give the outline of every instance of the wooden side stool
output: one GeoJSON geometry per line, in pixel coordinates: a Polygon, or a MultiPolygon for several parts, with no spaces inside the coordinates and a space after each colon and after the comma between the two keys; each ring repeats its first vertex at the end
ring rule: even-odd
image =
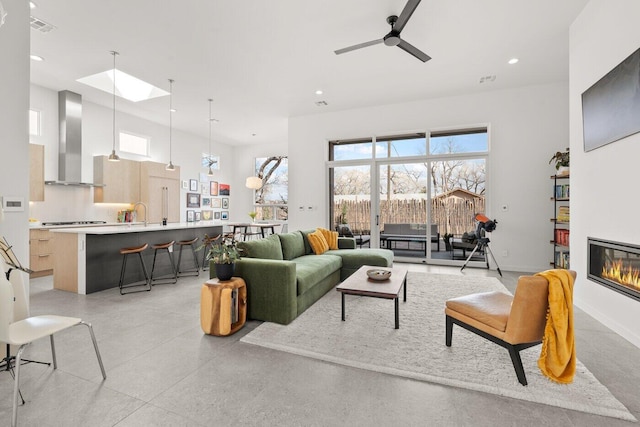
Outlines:
{"type": "Polygon", "coordinates": [[[243,327],[246,321],[247,298],[245,281],[242,278],[234,277],[227,281],[220,281],[216,279],[209,280],[202,285],[201,292],[201,308],[200,317],[202,330],[207,334],[218,336],[225,336],[233,334],[243,327]]]}
{"type": "Polygon", "coordinates": [[[120,254],[123,255],[123,260],[119,283],[120,294],[139,292],[152,290],[149,276],[141,253],[148,248],[148,244],[147,243],[136,247],[129,247],[120,249],[120,254]],[[132,255],[133,254],[138,254],[145,280],[143,281],[138,281],[126,284],[124,282],[126,268],[128,255],[132,255]],[[142,287],[144,288],[136,291],[122,292],[126,288],[132,288],[134,287],[142,287]]]}

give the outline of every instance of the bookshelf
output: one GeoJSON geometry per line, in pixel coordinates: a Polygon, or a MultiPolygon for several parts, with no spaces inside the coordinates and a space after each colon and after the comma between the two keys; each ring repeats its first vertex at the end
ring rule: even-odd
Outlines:
{"type": "Polygon", "coordinates": [[[570,235],[570,181],[568,173],[567,175],[555,175],[551,176],[553,183],[553,193],[551,200],[553,203],[554,215],[551,221],[553,224],[553,238],[550,242],[553,247],[553,258],[550,264],[553,268],[559,268],[570,269],[570,243],[569,239],[570,235]]]}

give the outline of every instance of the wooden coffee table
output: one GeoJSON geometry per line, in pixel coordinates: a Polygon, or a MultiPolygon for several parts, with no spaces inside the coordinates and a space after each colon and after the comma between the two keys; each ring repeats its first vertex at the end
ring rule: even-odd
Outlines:
{"type": "Polygon", "coordinates": [[[404,300],[406,303],[406,286],[407,268],[403,266],[394,266],[390,268],[371,266],[364,265],[360,268],[343,282],[336,287],[336,291],[341,292],[342,310],[342,321],[345,321],[345,294],[353,295],[374,297],[378,298],[393,299],[395,308],[395,329],[399,329],[399,298],[400,292],[404,287],[404,300]],[[375,281],[368,278],[367,273],[369,269],[377,269],[388,270],[392,272],[391,276],[388,280],[382,281],[375,281]]]}

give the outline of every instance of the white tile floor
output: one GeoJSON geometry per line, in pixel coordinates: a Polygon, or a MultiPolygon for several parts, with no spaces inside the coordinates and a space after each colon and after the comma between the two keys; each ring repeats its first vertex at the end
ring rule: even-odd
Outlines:
{"type": "MultiPolygon", "coordinates": [[[[195,278],[182,278],[177,285],[156,285],[152,291],[122,296],[115,289],[84,296],[53,290],[50,277],[31,280],[32,315],[50,313],[81,317],[93,323],[109,379],[103,382],[86,327],[74,328],[57,335],[58,370],[31,363],[23,367],[22,391],[28,403],[19,407],[19,426],[202,426],[252,425],[261,426],[329,426],[346,425],[369,426],[404,425],[427,426],[438,425],[510,426],[514,425],[611,426],[636,424],[572,411],[335,365],[238,342],[241,337],[260,323],[253,320],[232,337],[205,336],[199,326],[199,291],[208,271],[195,278]]],[[[591,371],[636,417],[640,419],[640,350],[577,309],[575,315],[577,356],[591,371]]],[[[12,378],[4,371],[0,376],[0,425],[8,425],[11,414],[12,378]]],[[[27,349],[26,358],[50,361],[49,340],[41,340],[27,349]]],[[[410,270],[460,275],[459,268],[411,265],[410,270]]],[[[503,283],[513,291],[519,273],[504,272],[503,283]]],[[[497,275],[484,269],[466,268],[464,275],[497,275]]]]}

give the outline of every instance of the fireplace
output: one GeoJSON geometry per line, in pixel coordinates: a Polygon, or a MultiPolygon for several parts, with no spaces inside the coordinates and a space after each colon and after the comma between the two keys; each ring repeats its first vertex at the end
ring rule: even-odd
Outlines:
{"type": "Polygon", "coordinates": [[[622,243],[593,238],[588,238],[588,278],[593,281],[632,298],[640,301],[640,246],[626,243],[622,243]]]}

